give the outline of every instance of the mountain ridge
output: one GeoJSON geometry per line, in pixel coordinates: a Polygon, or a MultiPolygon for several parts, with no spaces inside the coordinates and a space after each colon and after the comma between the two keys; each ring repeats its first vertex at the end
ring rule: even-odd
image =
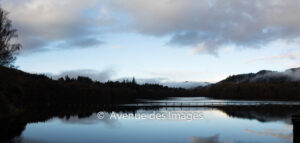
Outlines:
{"type": "Polygon", "coordinates": [[[300,67],[298,68],[294,68],[288,69],[282,72],[267,70],[262,70],[256,73],[241,74],[235,75],[230,76],[223,80],[217,83],[229,83],[227,82],[234,83],[274,83],[293,82],[300,82],[300,67]]]}

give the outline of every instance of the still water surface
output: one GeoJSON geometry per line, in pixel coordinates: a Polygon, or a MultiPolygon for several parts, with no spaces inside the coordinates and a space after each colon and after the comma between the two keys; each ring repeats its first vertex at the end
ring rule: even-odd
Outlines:
{"type": "MultiPolygon", "coordinates": [[[[14,142],[52,143],[96,143],[100,142],[109,143],[132,143],[136,142],[143,143],[196,143],[281,143],[293,143],[293,131],[294,127],[290,116],[298,112],[298,108],[280,107],[227,107],[213,108],[195,107],[193,108],[163,108],[146,110],[141,108],[133,112],[136,114],[143,114],[150,115],[154,113],[168,113],[181,112],[190,113],[194,112],[201,113],[201,119],[194,120],[176,119],[119,119],[111,118],[112,111],[108,112],[104,111],[105,119],[98,119],[96,112],[86,117],[70,116],[72,117],[54,117],[44,122],[40,122],[28,123],[20,136],[15,137],[14,142]]],[[[125,115],[126,111],[116,113],[125,115]]]]}

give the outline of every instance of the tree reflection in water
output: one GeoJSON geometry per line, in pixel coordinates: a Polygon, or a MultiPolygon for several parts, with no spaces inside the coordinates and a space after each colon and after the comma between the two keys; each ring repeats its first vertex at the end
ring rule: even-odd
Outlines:
{"type": "MultiPolygon", "coordinates": [[[[92,124],[98,121],[95,114],[99,111],[105,111],[109,113],[113,111],[115,112],[132,113],[136,113],[137,111],[142,109],[151,111],[155,110],[159,110],[159,108],[143,107],[145,108],[137,107],[109,108],[99,110],[99,108],[89,107],[90,108],[70,109],[64,108],[64,111],[57,107],[55,108],[51,108],[37,109],[33,110],[29,113],[25,113],[21,115],[17,116],[4,118],[0,120],[1,131],[0,138],[1,138],[0,142],[16,142],[20,143],[27,142],[41,142],[39,141],[25,139],[20,136],[23,131],[28,123],[44,122],[54,117],[61,118],[63,122],[68,123],[92,124]]],[[[293,126],[293,134],[290,134],[278,131],[272,130],[257,131],[252,129],[245,129],[244,131],[245,133],[261,135],[262,136],[270,136],[283,139],[283,140],[290,141],[294,138],[294,142],[299,142],[299,120],[300,108],[297,106],[244,106],[240,107],[234,106],[228,106],[224,107],[216,107],[212,109],[220,110],[225,113],[229,116],[234,118],[253,119],[262,122],[280,121],[292,126],[293,126]],[[297,115],[299,116],[294,116],[292,121],[292,115],[297,115]]],[[[224,142],[219,139],[219,135],[217,133],[216,135],[205,137],[190,137],[189,141],[196,143],[200,142],[203,143],[220,143],[224,142]]],[[[113,127],[114,121],[108,119],[102,121],[113,127]]]]}

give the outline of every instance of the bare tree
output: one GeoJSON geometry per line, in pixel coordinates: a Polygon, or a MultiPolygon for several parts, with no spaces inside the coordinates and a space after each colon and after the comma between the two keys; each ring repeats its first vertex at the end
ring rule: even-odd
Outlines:
{"type": "Polygon", "coordinates": [[[12,42],[13,38],[17,38],[18,37],[16,29],[12,28],[11,20],[8,19],[8,13],[5,11],[0,7],[0,65],[3,66],[12,67],[13,65],[11,64],[15,61],[16,57],[15,56],[16,52],[20,50],[21,46],[21,44],[12,42]]]}

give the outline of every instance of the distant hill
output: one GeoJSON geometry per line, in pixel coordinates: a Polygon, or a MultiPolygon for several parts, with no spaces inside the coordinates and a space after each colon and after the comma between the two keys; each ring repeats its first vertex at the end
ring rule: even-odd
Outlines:
{"type": "Polygon", "coordinates": [[[289,69],[283,72],[280,72],[265,70],[260,71],[256,73],[242,74],[230,76],[227,78],[217,83],[213,84],[203,87],[200,86],[195,89],[195,96],[205,96],[214,98],[227,99],[236,99],[241,100],[239,99],[250,100],[287,100],[300,101],[300,68],[292,68],[294,69],[289,69]]]}
{"type": "Polygon", "coordinates": [[[0,118],[2,113],[14,113],[35,106],[51,106],[75,104],[79,105],[84,104],[88,105],[93,104],[100,104],[105,105],[109,104],[134,103],[136,99],[161,99],[166,97],[170,97],[187,95],[187,91],[181,88],[171,88],[156,84],[144,84],[140,85],[134,81],[125,81],[121,82],[117,81],[109,81],[104,83],[93,80],[87,77],[79,76],[75,78],[65,77],[54,80],[44,75],[26,73],[17,69],[0,66],[0,118]]]}
{"type": "Polygon", "coordinates": [[[276,83],[295,82],[300,82],[300,68],[291,68],[293,69],[289,69],[283,72],[272,71],[266,70],[262,70],[256,73],[242,74],[230,76],[227,78],[219,82],[220,83],[230,83],[228,82],[235,83],[276,83]]]}

